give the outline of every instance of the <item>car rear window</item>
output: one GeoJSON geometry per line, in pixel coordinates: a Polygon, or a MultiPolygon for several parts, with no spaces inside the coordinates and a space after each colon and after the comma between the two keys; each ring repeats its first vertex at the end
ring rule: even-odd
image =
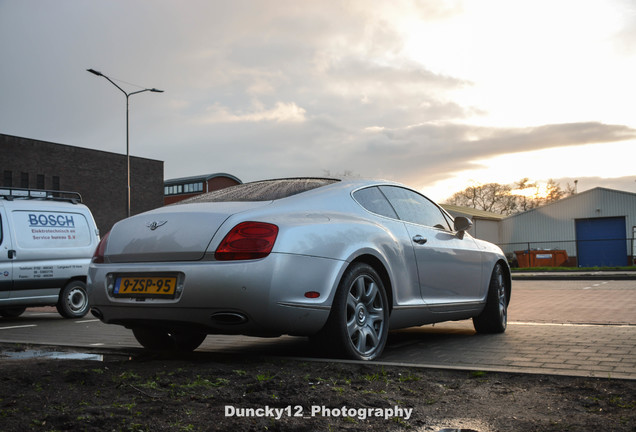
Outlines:
{"type": "Polygon", "coordinates": [[[399,218],[392,206],[382,192],[376,187],[370,187],[356,191],[353,195],[357,202],[370,212],[383,216],[395,219],[399,219],[399,218]]]}
{"type": "Polygon", "coordinates": [[[289,179],[281,179],[260,181],[232,186],[227,188],[199,195],[179,202],[178,204],[204,202],[256,201],[270,201],[284,198],[334,183],[340,181],[336,179],[314,178],[293,178],[289,179]]]}

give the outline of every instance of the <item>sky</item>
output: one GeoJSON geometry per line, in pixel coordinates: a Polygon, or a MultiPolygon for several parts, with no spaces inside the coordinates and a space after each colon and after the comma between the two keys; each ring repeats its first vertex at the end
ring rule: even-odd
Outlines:
{"type": "Polygon", "coordinates": [[[393,180],[407,184],[440,201],[469,186],[493,182],[509,184],[525,177],[540,183],[552,178],[564,186],[577,180],[578,192],[599,186],[636,192],[636,3],[632,0],[421,0],[322,0],[318,1],[240,0],[101,0],[0,0],[0,133],[124,154],[126,150],[126,99],[123,93],[102,77],[86,72],[90,67],[108,76],[127,92],[157,87],[165,93],[144,92],[129,97],[131,155],[164,161],[165,179],[221,172],[232,174],[245,182],[278,177],[345,175],[393,180]]]}

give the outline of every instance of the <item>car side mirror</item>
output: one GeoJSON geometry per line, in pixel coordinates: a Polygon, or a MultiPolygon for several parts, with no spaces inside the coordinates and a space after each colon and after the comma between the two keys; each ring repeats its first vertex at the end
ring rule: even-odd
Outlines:
{"type": "Polygon", "coordinates": [[[459,216],[454,219],[454,228],[457,233],[457,238],[463,239],[465,232],[469,230],[473,226],[473,222],[468,218],[459,216]]]}

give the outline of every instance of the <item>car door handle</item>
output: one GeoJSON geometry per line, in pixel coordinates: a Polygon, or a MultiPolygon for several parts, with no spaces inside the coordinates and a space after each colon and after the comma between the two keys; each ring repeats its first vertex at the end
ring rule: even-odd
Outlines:
{"type": "Polygon", "coordinates": [[[14,250],[9,250],[8,253],[8,259],[14,259],[16,254],[16,251],[14,250]]]}
{"type": "Polygon", "coordinates": [[[421,245],[425,244],[427,241],[427,239],[420,235],[417,235],[412,238],[412,240],[416,243],[417,243],[421,245]]]}

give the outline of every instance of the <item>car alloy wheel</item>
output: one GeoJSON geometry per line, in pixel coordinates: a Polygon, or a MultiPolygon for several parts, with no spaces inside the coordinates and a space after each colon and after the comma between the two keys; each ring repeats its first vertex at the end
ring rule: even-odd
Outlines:
{"type": "Polygon", "coordinates": [[[495,266],[492,273],[489,286],[486,304],[481,314],[473,318],[473,322],[475,329],[478,333],[502,333],[506,330],[507,324],[507,307],[509,302],[506,279],[502,265],[498,263],[495,266]]]}
{"type": "Polygon", "coordinates": [[[346,357],[359,360],[371,360],[377,358],[383,351],[388,335],[388,302],[383,283],[377,272],[371,266],[361,263],[357,263],[347,270],[342,279],[334,301],[332,312],[328,326],[340,349],[340,353],[346,357]]]}

